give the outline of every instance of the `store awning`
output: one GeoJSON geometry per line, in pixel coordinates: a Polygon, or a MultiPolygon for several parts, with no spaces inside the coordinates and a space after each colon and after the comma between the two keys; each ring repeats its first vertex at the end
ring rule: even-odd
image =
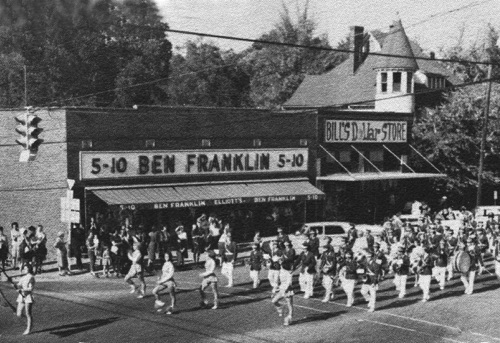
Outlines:
{"type": "Polygon", "coordinates": [[[160,209],[225,205],[251,203],[287,202],[292,201],[319,200],[324,198],[324,194],[305,179],[294,179],[290,180],[263,180],[256,182],[249,181],[230,183],[184,184],[168,185],[161,185],[106,187],[86,188],[110,206],[118,206],[130,209],[160,209]]]}
{"type": "Polygon", "coordinates": [[[430,173],[414,173],[392,172],[381,172],[379,173],[371,172],[369,173],[339,173],[323,176],[317,177],[317,180],[322,181],[352,182],[366,181],[383,180],[415,179],[432,178],[437,178],[446,177],[446,174],[430,173]]]}

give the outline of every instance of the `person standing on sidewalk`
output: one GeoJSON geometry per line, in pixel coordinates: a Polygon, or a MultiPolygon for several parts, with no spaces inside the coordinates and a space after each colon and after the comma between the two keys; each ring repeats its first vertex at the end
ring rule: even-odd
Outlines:
{"type": "Polygon", "coordinates": [[[146,288],[146,284],[144,280],[143,260],[143,256],[141,252],[141,243],[135,242],[133,245],[133,252],[128,252],[128,257],[132,264],[128,273],[125,277],[124,281],[128,283],[131,287],[130,293],[132,294],[136,292],[139,287],[133,282],[132,277],[138,277],[140,284],[140,288],[138,298],[144,298],[146,288]]]}
{"type": "Polygon", "coordinates": [[[66,243],[64,240],[64,232],[60,231],[56,240],[54,244],[54,248],[56,249],[57,255],[57,259],[59,271],[59,275],[63,276],[70,275],[72,275],[71,274],[68,267],[68,253],[66,245],[66,243]]]}
{"type": "Polygon", "coordinates": [[[71,236],[70,247],[72,255],[76,261],[76,269],[81,270],[83,269],[82,258],[82,248],[85,244],[85,234],[83,226],[80,224],[75,224],[71,230],[71,236]]]}
{"type": "Polygon", "coordinates": [[[24,310],[27,320],[27,325],[26,329],[23,333],[23,335],[27,335],[31,332],[33,321],[32,309],[34,301],[33,296],[33,291],[35,284],[35,277],[33,271],[33,267],[28,263],[27,270],[27,274],[20,278],[16,287],[19,293],[17,300],[17,311],[16,313],[17,317],[21,318],[24,310]]]}
{"type": "Polygon", "coordinates": [[[17,222],[13,222],[11,225],[11,244],[12,252],[11,250],[12,260],[12,265],[13,269],[17,269],[19,260],[20,258],[20,251],[19,251],[22,238],[22,234],[19,229],[19,226],[17,222]]]}
{"type": "Polygon", "coordinates": [[[95,272],[95,265],[97,254],[97,253],[99,246],[99,240],[96,234],[92,231],[91,230],[87,239],[87,246],[89,261],[89,270],[91,275],[95,277],[99,277],[98,276],[95,272]]]}
{"type": "Polygon", "coordinates": [[[198,224],[193,224],[192,227],[192,241],[193,247],[192,245],[193,259],[196,266],[197,266],[199,262],[200,256],[204,251],[204,236],[202,230],[196,225],[198,224]]]}
{"type": "Polygon", "coordinates": [[[4,233],[4,229],[1,225],[0,228],[0,259],[2,270],[5,271],[5,266],[8,255],[8,244],[7,237],[4,233]]]}
{"type": "Polygon", "coordinates": [[[208,286],[212,287],[214,298],[214,304],[212,308],[214,310],[218,308],[218,299],[219,297],[217,283],[218,283],[218,279],[215,273],[216,263],[215,259],[217,254],[212,250],[208,250],[208,257],[205,263],[205,267],[206,271],[199,276],[204,277],[199,290],[201,298],[201,302],[200,304],[202,308],[207,308],[208,304],[206,300],[205,290],[208,286]]]}
{"type": "Polygon", "coordinates": [[[175,271],[173,263],[171,262],[172,258],[169,252],[166,252],[164,255],[165,262],[163,265],[161,274],[157,281],[157,285],[152,292],[155,298],[155,307],[158,307],[156,311],[161,312],[165,302],[160,300],[160,292],[165,290],[169,293],[171,300],[171,306],[167,308],[165,314],[171,314],[174,312],[176,301],[176,296],[175,292],[176,288],[176,284],[173,276],[175,271]]]}
{"type": "Polygon", "coordinates": [[[42,225],[38,225],[36,233],[33,237],[33,245],[35,250],[34,263],[35,261],[34,270],[34,274],[42,274],[42,266],[43,262],[46,258],[47,254],[47,248],[46,246],[47,238],[42,225]]]}

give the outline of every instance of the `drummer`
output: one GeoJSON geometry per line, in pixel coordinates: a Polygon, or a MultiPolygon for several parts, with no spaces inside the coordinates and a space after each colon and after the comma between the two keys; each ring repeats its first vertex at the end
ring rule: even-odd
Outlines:
{"type": "Polygon", "coordinates": [[[470,264],[469,271],[465,273],[462,273],[461,280],[464,285],[465,289],[464,293],[470,295],[473,293],[474,283],[476,272],[479,268],[482,261],[480,252],[476,245],[475,241],[469,237],[467,240],[467,247],[463,246],[464,251],[470,256],[470,264]]]}
{"type": "Polygon", "coordinates": [[[447,244],[446,245],[448,248],[448,261],[447,270],[448,274],[447,281],[451,281],[453,277],[453,257],[457,249],[458,239],[453,234],[453,230],[450,228],[448,228],[445,233],[445,235],[444,240],[445,240],[447,244]]]}

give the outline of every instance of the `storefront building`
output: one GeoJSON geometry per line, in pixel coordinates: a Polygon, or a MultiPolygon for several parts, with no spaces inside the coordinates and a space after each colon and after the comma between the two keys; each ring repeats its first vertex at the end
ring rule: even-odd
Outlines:
{"type": "Polygon", "coordinates": [[[282,106],[289,110],[317,110],[317,139],[316,186],[326,193],[326,198],[323,216],[325,220],[337,220],[361,223],[381,223],[385,217],[405,210],[405,204],[418,200],[433,204],[433,179],[446,177],[411,145],[413,123],[416,118],[415,108],[432,107],[441,101],[441,93],[435,89],[452,86],[459,81],[437,62],[424,55],[418,45],[409,40],[400,21],[396,21],[390,28],[389,32],[364,32],[363,27],[355,26],[351,28],[351,49],[355,52],[344,62],[326,74],[307,76],[292,97],[282,106]],[[369,53],[378,52],[380,56],[369,53]],[[419,59],[414,57],[424,57],[428,59],[419,59]]]}
{"type": "Polygon", "coordinates": [[[117,227],[123,224],[147,228],[165,225],[171,230],[181,223],[189,229],[201,214],[214,215],[233,226],[237,240],[250,240],[257,229],[264,234],[275,234],[276,225],[282,225],[288,230],[305,221],[318,219],[320,205],[325,195],[311,183],[315,174],[316,132],[314,111],[296,111],[274,112],[266,110],[243,109],[185,108],[138,108],[134,109],[102,109],[88,108],[36,109],[35,113],[42,119],[39,126],[44,129],[40,137],[44,139],[33,162],[19,162],[20,146],[16,144],[15,117],[21,115],[25,110],[10,110],[1,112],[2,132],[2,189],[0,221],[5,227],[15,220],[23,227],[42,223],[47,229],[51,240],[59,230],[67,230],[68,225],[61,221],[62,198],[67,196],[67,180],[74,180],[72,196],[80,201],[79,220],[88,228],[92,217],[100,226],[117,227]]]}

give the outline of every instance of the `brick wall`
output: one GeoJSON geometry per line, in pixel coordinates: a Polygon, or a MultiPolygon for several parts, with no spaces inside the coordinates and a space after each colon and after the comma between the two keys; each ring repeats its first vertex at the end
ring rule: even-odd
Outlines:
{"type": "Polygon", "coordinates": [[[45,140],[40,147],[35,161],[24,163],[19,162],[19,157],[22,147],[14,141],[20,136],[15,130],[17,123],[14,119],[17,115],[24,113],[24,110],[0,110],[0,225],[4,227],[5,234],[10,238],[10,222],[18,221],[21,228],[41,224],[45,227],[48,238],[49,259],[54,259],[55,255],[52,247],[58,231],[67,230],[67,224],[60,223],[60,197],[66,196],[67,162],[65,110],[50,110],[45,109],[35,112],[42,120],[38,126],[45,129],[39,137],[45,140]]]}

